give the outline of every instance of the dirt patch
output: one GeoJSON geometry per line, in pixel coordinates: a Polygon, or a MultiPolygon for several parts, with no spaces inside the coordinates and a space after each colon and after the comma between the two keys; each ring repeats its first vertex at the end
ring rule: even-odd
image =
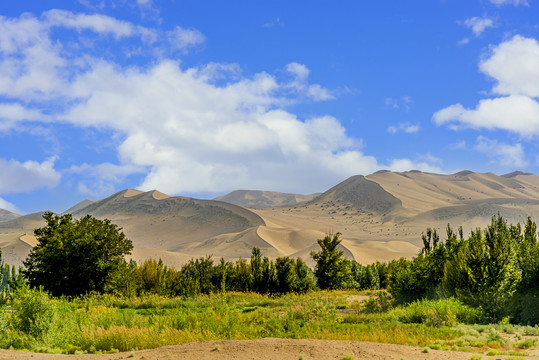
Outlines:
{"type": "MultiPolygon", "coordinates": [[[[40,360],[64,359],[75,360],[116,360],[123,359],[146,360],[169,359],[185,359],[254,360],[285,359],[298,360],[302,354],[305,360],[339,360],[348,354],[355,359],[382,359],[453,360],[469,360],[472,354],[468,353],[432,350],[427,353],[423,353],[421,348],[399,345],[352,341],[303,339],[299,340],[287,339],[265,338],[254,340],[220,341],[212,341],[169,346],[154,349],[103,355],[70,355],[44,354],[4,350],[0,350],[0,360],[8,359],[21,360],[25,359],[40,360]]],[[[506,356],[499,356],[495,359],[506,359],[506,356]]]]}

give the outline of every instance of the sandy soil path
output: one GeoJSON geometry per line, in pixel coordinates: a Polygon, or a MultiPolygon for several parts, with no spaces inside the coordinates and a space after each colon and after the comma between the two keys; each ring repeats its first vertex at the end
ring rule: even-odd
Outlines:
{"type": "MultiPolygon", "coordinates": [[[[283,359],[298,360],[302,354],[305,360],[341,360],[343,356],[350,355],[356,360],[364,359],[429,360],[469,360],[472,354],[459,352],[430,350],[432,351],[423,354],[422,349],[408,346],[354,341],[311,340],[307,339],[300,340],[286,339],[264,338],[265,339],[234,341],[214,341],[194,343],[190,343],[147,350],[103,355],[70,355],[42,354],[4,350],[0,350],[0,360],[9,359],[20,360],[24,359],[41,360],[61,359],[68,360],[109,360],[130,359],[139,360],[178,359],[255,360],[283,359]]],[[[488,358],[491,359],[506,359],[505,355],[488,358]]],[[[535,360],[539,359],[534,357],[527,357],[528,360],[535,360]]]]}

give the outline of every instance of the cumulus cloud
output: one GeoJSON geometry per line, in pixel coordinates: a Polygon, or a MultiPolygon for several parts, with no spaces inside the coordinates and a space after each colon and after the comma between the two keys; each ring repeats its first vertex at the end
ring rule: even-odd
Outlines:
{"type": "MultiPolygon", "coordinates": [[[[286,109],[287,104],[305,100],[321,101],[334,98],[332,92],[318,84],[310,84],[308,66],[298,63],[287,64],[284,73],[290,77],[282,81],[264,71],[249,77],[242,76],[237,65],[213,64],[197,67],[183,67],[180,62],[160,57],[142,66],[123,67],[112,59],[103,59],[89,50],[78,57],[66,53],[61,42],[53,38],[49,29],[50,23],[76,30],[85,29],[119,40],[139,30],[123,23],[71,14],[48,12],[41,21],[29,15],[14,19],[0,18],[0,94],[13,99],[10,103],[1,103],[0,114],[15,124],[41,120],[66,123],[79,127],[106,129],[118,137],[118,164],[81,165],[65,170],[66,174],[80,174],[85,178],[76,184],[80,192],[87,194],[99,194],[112,191],[114,185],[133,174],[146,174],[140,182],[140,189],[156,189],[173,194],[184,193],[217,193],[239,188],[262,188],[285,191],[319,191],[351,175],[371,173],[382,168],[434,170],[426,161],[414,162],[406,159],[390,160],[386,166],[363,152],[360,141],[350,137],[339,120],[329,115],[301,118],[286,109]],[[74,24],[73,19],[85,20],[80,25],[74,24]]],[[[27,191],[42,186],[55,186],[60,179],[52,158],[42,163],[34,162],[0,161],[0,170],[13,175],[3,179],[0,191],[27,191]]],[[[204,36],[197,31],[178,27],[172,31],[178,50],[204,42],[204,36]]]]}
{"type": "Polygon", "coordinates": [[[42,113],[38,110],[32,109],[27,108],[22,105],[18,103],[0,103],[0,131],[4,131],[9,130],[16,127],[18,122],[25,121],[38,121],[42,122],[47,120],[49,117],[42,113]]]}
{"type": "Polygon", "coordinates": [[[539,97],[539,43],[536,39],[528,38],[516,35],[511,40],[504,42],[493,48],[491,55],[480,63],[480,70],[496,80],[497,84],[493,89],[494,92],[501,95],[523,95],[531,97],[539,97]]]}
{"type": "Polygon", "coordinates": [[[202,44],[205,40],[205,36],[199,31],[195,29],[185,29],[177,25],[174,30],[168,32],[169,41],[175,49],[181,51],[185,51],[190,48],[197,45],[202,44]]]}
{"type": "Polygon", "coordinates": [[[322,101],[334,99],[335,97],[330,90],[327,89],[318,84],[309,84],[308,79],[310,72],[308,68],[303,64],[294,62],[286,65],[286,71],[291,74],[295,78],[286,86],[305,96],[315,101],[322,101]]]}
{"type": "Polygon", "coordinates": [[[531,138],[539,135],[539,103],[534,99],[520,95],[511,95],[511,96],[488,99],[481,100],[475,109],[466,109],[460,104],[456,104],[441,110],[434,114],[434,120],[439,125],[448,123],[452,123],[454,129],[459,129],[462,127],[468,127],[476,129],[486,129],[490,130],[501,129],[517,133],[526,138],[531,138]]]}
{"type": "Polygon", "coordinates": [[[465,20],[462,24],[469,28],[470,28],[476,37],[481,35],[487,28],[495,26],[494,25],[494,23],[492,19],[484,17],[482,18],[477,17],[473,17],[465,20]]]}
{"type": "Polygon", "coordinates": [[[8,160],[0,158],[0,172],[2,175],[0,178],[0,194],[4,194],[22,192],[26,192],[43,187],[53,188],[59,183],[61,176],[54,168],[54,164],[57,159],[53,157],[46,160],[41,163],[33,161],[20,162],[14,159],[8,160]]]}
{"type": "Polygon", "coordinates": [[[489,139],[480,135],[477,139],[477,143],[474,148],[476,150],[490,157],[503,166],[514,168],[522,168],[528,165],[528,163],[525,159],[524,151],[522,145],[519,143],[512,145],[501,143],[496,140],[489,139]]]}
{"type": "Polygon", "coordinates": [[[59,46],[51,41],[48,35],[47,26],[34,17],[23,13],[19,19],[11,19],[0,16],[0,94],[8,98],[20,98],[28,102],[37,99],[47,99],[63,93],[66,87],[59,75],[59,69],[65,66],[65,61],[60,55],[59,46]]]}
{"type": "MultiPolygon", "coordinates": [[[[281,91],[287,91],[288,83],[280,84],[273,76],[263,73],[229,82],[223,86],[214,85],[211,75],[218,76],[215,72],[200,72],[195,69],[182,69],[177,62],[165,61],[146,71],[129,69],[127,73],[103,63],[74,82],[75,93],[84,98],[64,115],[64,119],[78,125],[108,127],[125,134],[125,141],[118,147],[121,162],[149,169],[149,174],[140,186],[145,189],[157,188],[169,193],[190,192],[218,192],[240,187],[265,187],[285,189],[296,183],[298,190],[305,183],[312,183],[315,178],[332,179],[378,169],[377,161],[357,150],[357,142],[347,136],[344,127],[332,116],[316,117],[302,120],[282,109],[275,109],[281,102],[281,91]]],[[[298,67],[298,72],[307,73],[307,69],[298,67]]]]}
{"type": "Polygon", "coordinates": [[[480,70],[491,77],[496,81],[492,92],[503,96],[481,100],[474,109],[468,109],[460,104],[455,104],[438,111],[432,116],[437,125],[447,124],[455,129],[470,127],[476,129],[502,129],[516,133],[525,138],[532,138],[539,135],[539,104],[537,100],[539,96],[539,44],[536,39],[525,38],[517,35],[493,48],[490,54],[480,62],[480,70]]]}

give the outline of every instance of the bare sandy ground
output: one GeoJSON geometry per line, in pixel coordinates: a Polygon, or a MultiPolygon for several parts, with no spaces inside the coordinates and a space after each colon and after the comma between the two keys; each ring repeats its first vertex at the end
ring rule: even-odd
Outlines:
{"type": "MultiPolygon", "coordinates": [[[[254,340],[228,341],[214,341],[168,346],[156,349],[101,355],[69,355],[47,354],[0,350],[0,360],[8,359],[21,360],[25,359],[40,360],[49,359],[92,360],[110,360],[127,359],[144,360],[171,359],[184,359],[255,360],[284,359],[297,360],[302,355],[305,360],[320,360],[341,359],[345,356],[352,356],[354,360],[367,359],[375,359],[458,360],[470,360],[471,353],[431,350],[425,354],[421,348],[408,346],[354,341],[326,340],[315,340],[305,339],[301,340],[266,338],[254,340]]],[[[507,359],[507,356],[495,356],[488,359],[507,359]]],[[[537,360],[537,357],[526,357],[530,360],[537,360]]]]}

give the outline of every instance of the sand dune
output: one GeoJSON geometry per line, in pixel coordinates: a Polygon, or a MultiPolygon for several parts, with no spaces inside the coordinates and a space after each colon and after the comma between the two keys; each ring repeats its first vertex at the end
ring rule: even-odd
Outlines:
{"type": "Polygon", "coordinates": [[[299,203],[310,201],[320,194],[318,193],[306,195],[268,191],[248,190],[237,190],[225,195],[215,198],[215,200],[226,202],[252,209],[257,209],[277,207],[288,206],[293,206],[299,203]]]}
{"type": "Polygon", "coordinates": [[[0,222],[12,220],[17,218],[21,216],[19,215],[9,211],[8,210],[0,209],[0,222]]]}
{"type": "MultiPolygon", "coordinates": [[[[422,243],[421,234],[428,226],[437,229],[443,241],[448,222],[455,227],[462,225],[466,234],[472,229],[485,227],[493,215],[500,214],[513,223],[526,221],[527,215],[539,220],[539,177],[529,173],[515,172],[500,176],[490,173],[475,173],[468,171],[447,175],[443,175],[414,171],[399,173],[381,171],[370,175],[351,177],[316,197],[302,198],[298,195],[261,191],[238,191],[227,195],[229,201],[236,199],[254,208],[259,205],[270,206],[251,210],[227,202],[170,196],[157,191],[143,192],[136,190],[125,190],[100,201],[85,201],[69,209],[77,218],[86,214],[109,219],[119,225],[134,244],[133,258],[140,262],[148,258],[162,258],[166,263],[178,267],[190,258],[211,255],[216,261],[222,257],[226,259],[249,258],[253,247],[259,247],[264,255],[273,259],[280,256],[301,257],[309,264],[314,265],[309,253],[319,250],[316,240],[330,233],[341,232],[343,240],[340,248],[348,258],[364,263],[416,256],[422,243]],[[294,201],[291,206],[281,206],[288,201],[294,201]]],[[[0,222],[0,245],[6,262],[20,264],[35,243],[31,236],[34,228],[45,225],[39,213],[0,222]]]]}

